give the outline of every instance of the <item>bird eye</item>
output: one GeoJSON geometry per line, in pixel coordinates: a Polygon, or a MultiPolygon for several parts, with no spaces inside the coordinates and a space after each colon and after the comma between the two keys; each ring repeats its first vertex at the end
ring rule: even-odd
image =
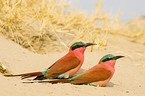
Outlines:
{"type": "Polygon", "coordinates": [[[73,46],[72,49],[72,50],[82,47],[84,47],[84,45],[75,45],[77,46],[73,46]]]}
{"type": "Polygon", "coordinates": [[[103,62],[108,61],[114,59],[109,57],[107,58],[101,61],[103,62]]]}

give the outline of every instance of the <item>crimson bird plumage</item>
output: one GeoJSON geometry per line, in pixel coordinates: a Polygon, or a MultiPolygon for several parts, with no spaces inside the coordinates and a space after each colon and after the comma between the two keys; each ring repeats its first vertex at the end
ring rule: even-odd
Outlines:
{"type": "MultiPolygon", "coordinates": [[[[102,57],[98,64],[91,68],[79,74],[78,75],[68,79],[60,79],[44,80],[45,81],[44,82],[48,82],[46,81],[53,83],[63,82],[74,84],[89,84],[95,86],[104,86],[109,82],[113,75],[115,71],[115,68],[114,67],[117,59],[124,57],[125,56],[115,56],[111,54],[107,54],[109,55],[104,55],[106,56],[102,57]]],[[[43,81],[39,81],[39,82],[43,82],[43,81]]]]}
{"type": "Polygon", "coordinates": [[[73,75],[79,70],[83,63],[84,59],[84,52],[86,49],[86,47],[93,45],[97,45],[93,43],[86,43],[86,44],[82,42],[77,42],[73,44],[72,45],[70,48],[69,52],[64,56],[58,60],[47,69],[47,70],[39,72],[34,72],[21,74],[11,75],[5,75],[6,77],[10,77],[21,76],[22,78],[23,79],[31,77],[37,77],[33,80],[42,80],[48,78],[68,78],[73,75]]]}

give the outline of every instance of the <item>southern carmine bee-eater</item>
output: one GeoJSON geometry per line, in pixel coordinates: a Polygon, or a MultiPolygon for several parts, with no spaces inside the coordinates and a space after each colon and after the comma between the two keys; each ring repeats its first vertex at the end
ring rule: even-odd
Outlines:
{"type": "Polygon", "coordinates": [[[3,76],[10,77],[21,76],[22,80],[23,79],[31,77],[35,77],[34,80],[41,80],[49,78],[68,78],[73,75],[79,70],[83,63],[84,59],[84,52],[86,49],[86,47],[93,45],[97,45],[93,43],[86,43],[86,44],[82,42],[77,42],[73,44],[72,45],[70,48],[68,53],[64,56],[58,60],[47,69],[48,70],[38,72],[34,72],[21,74],[11,75],[5,75],[3,76]]]}
{"type": "Polygon", "coordinates": [[[47,82],[56,83],[61,82],[65,83],[78,84],[78,85],[83,84],[88,84],[94,86],[100,86],[100,87],[104,86],[109,82],[113,75],[115,71],[115,68],[114,67],[117,59],[124,57],[125,56],[115,56],[111,54],[107,54],[109,55],[104,55],[106,56],[102,57],[98,64],[91,68],[71,78],[65,79],[56,79],[42,80],[42,81],[40,80],[39,82],[47,82]]]}

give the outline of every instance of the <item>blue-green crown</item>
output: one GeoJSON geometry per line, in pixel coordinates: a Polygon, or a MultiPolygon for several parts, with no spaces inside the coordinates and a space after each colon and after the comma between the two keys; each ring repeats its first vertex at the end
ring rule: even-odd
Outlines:
{"type": "Polygon", "coordinates": [[[80,45],[80,46],[84,46],[86,44],[82,42],[74,42],[76,43],[72,44],[72,47],[80,45]]]}
{"type": "Polygon", "coordinates": [[[74,42],[76,43],[72,44],[72,50],[73,50],[80,47],[84,47],[85,45],[85,43],[81,42],[74,42]]]}
{"type": "Polygon", "coordinates": [[[108,54],[104,56],[101,58],[102,63],[103,62],[105,62],[111,60],[116,60],[120,58],[125,57],[120,55],[116,56],[115,56],[111,54],[108,54]]]}
{"type": "Polygon", "coordinates": [[[108,60],[112,60],[115,56],[111,54],[108,54],[104,56],[101,58],[102,63],[103,62],[108,61],[108,60]]]}

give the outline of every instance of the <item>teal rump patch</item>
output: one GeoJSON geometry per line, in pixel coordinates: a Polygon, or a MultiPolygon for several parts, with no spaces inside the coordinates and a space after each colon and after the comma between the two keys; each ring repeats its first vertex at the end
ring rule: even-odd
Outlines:
{"type": "Polygon", "coordinates": [[[45,71],[41,71],[43,75],[47,72],[45,71]]]}

